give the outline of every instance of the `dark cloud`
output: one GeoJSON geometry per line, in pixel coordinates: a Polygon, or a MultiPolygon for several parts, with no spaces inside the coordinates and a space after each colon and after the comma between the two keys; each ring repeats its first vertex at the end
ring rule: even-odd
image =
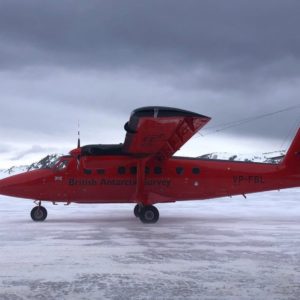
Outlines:
{"type": "Polygon", "coordinates": [[[300,36],[297,29],[300,25],[299,15],[300,11],[300,3],[294,0],[250,1],[231,0],[227,1],[208,0],[204,1],[189,0],[185,1],[141,1],[137,0],[113,1],[21,1],[7,0],[0,3],[0,21],[2,48],[2,65],[24,65],[38,63],[53,63],[81,67],[93,66],[120,67],[130,65],[142,67],[147,66],[174,68],[174,64],[190,67],[198,64],[215,65],[222,69],[251,69],[287,58],[299,59],[300,47],[300,36]]]}
{"type": "MultiPolygon", "coordinates": [[[[1,0],[0,5],[0,134],[3,142],[9,145],[11,140],[32,145],[38,143],[45,147],[52,143],[71,144],[77,131],[77,120],[81,120],[83,133],[87,142],[120,142],[124,137],[123,124],[128,120],[131,110],[141,106],[158,105],[174,106],[195,111],[212,117],[211,126],[251,117],[297,105],[300,92],[300,2],[295,0],[275,0],[257,1],[235,0],[221,1],[213,0],[191,1],[158,0],[146,1],[135,0],[79,1],[33,1],[1,0]]],[[[230,129],[229,133],[254,136],[282,138],[299,125],[299,109],[294,109],[286,112],[230,129]]]]}

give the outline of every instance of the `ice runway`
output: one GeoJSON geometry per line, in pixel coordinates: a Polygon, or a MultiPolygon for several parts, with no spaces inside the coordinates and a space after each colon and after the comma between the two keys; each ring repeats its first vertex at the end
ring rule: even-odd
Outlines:
{"type": "Polygon", "coordinates": [[[156,205],[160,210],[160,221],[153,225],[145,225],[133,216],[133,205],[89,205],[53,206],[49,203],[45,205],[48,210],[48,219],[43,223],[36,223],[31,221],[29,214],[33,205],[31,201],[0,197],[0,299],[48,299],[207,299],[300,299],[300,189],[273,192],[251,195],[246,199],[238,197],[215,200],[156,205]]]}

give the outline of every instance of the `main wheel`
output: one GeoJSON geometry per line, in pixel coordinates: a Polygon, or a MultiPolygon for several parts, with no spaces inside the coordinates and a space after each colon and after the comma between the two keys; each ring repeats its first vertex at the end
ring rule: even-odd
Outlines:
{"type": "Polygon", "coordinates": [[[144,223],[155,223],[158,221],[159,217],[159,212],[157,208],[155,206],[149,205],[150,206],[145,206],[141,209],[140,214],[140,220],[144,223]]]}
{"type": "Polygon", "coordinates": [[[31,211],[31,217],[33,221],[44,221],[47,217],[47,212],[46,208],[45,208],[42,206],[38,206],[34,207],[31,211]]]}
{"type": "Polygon", "coordinates": [[[140,214],[142,207],[140,204],[137,204],[134,208],[134,213],[135,217],[138,217],[136,218],[140,217],[140,214]]]}

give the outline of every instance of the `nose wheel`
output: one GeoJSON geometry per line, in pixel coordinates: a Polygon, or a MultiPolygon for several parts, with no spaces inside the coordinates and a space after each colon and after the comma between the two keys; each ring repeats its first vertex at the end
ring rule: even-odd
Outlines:
{"type": "Polygon", "coordinates": [[[157,208],[155,206],[151,205],[144,206],[137,204],[134,209],[134,212],[135,216],[140,218],[141,222],[145,223],[146,224],[152,224],[157,222],[159,218],[159,212],[157,208]]]}
{"type": "Polygon", "coordinates": [[[44,221],[47,217],[47,211],[45,207],[44,209],[44,207],[40,205],[35,207],[31,210],[31,217],[33,221],[35,221],[39,222],[44,221]]]}

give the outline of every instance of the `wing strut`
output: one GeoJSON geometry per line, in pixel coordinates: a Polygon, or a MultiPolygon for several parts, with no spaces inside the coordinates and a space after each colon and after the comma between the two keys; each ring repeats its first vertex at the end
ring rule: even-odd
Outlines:
{"type": "Polygon", "coordinates": [[[145,205],[147,201],[147,195],[144,188],[145,186],[145,168],[147,159],[143,158],[145,159],[139,159],[137,162],[137,182],[136,189],[134,197],[136,202],[139,203],[143,204],[145,205]]]}

